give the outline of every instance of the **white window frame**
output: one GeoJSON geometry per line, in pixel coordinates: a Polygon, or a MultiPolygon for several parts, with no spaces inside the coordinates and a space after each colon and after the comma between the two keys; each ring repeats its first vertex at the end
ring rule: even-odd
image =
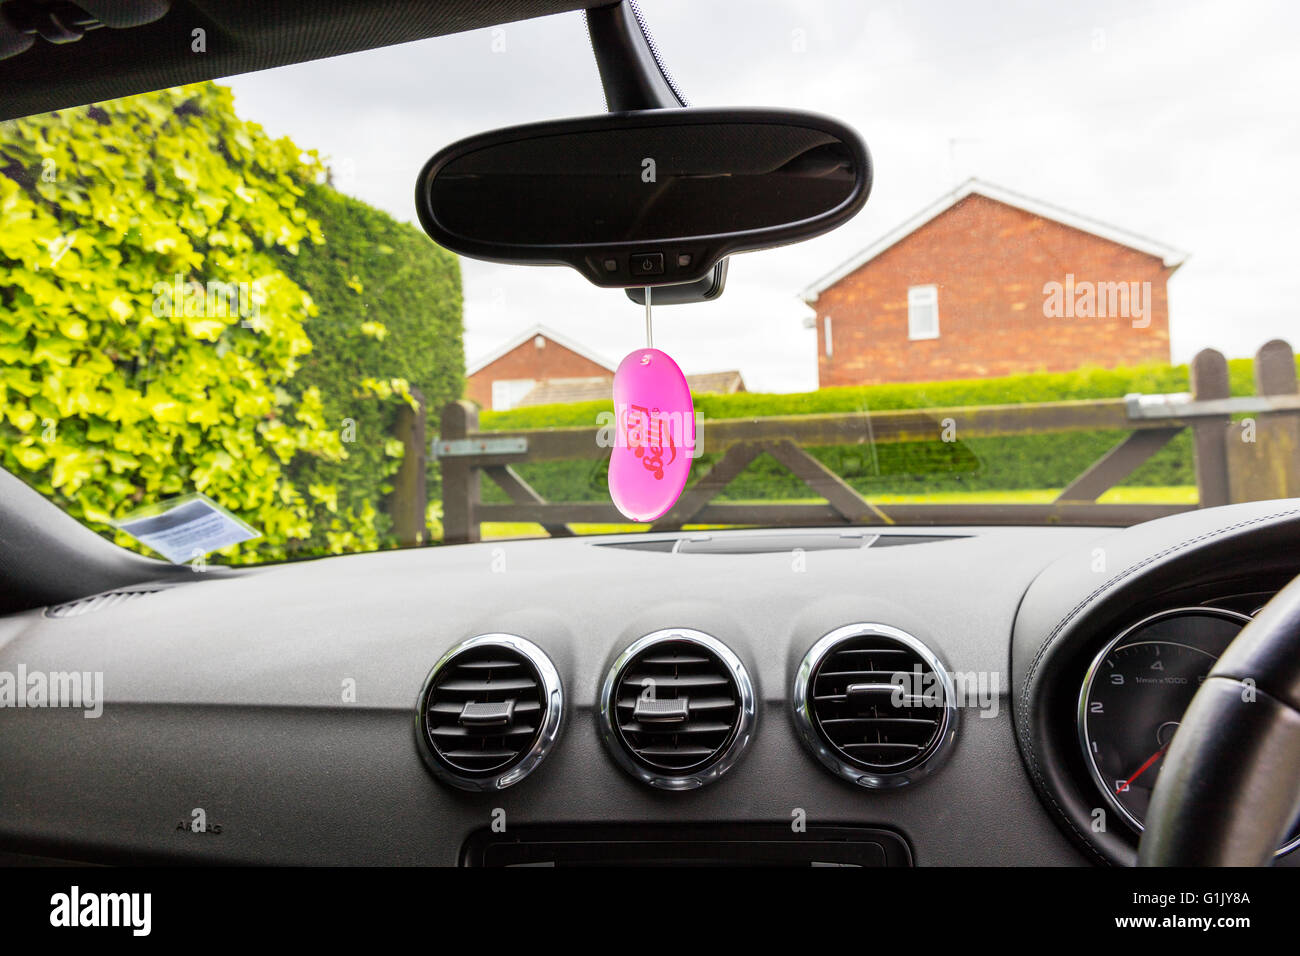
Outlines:
{"type": "Polygon", "coordinates": [[[503,379],[493,381],[491,387],[492,410],[497,411],[508,410],[515,407],[519,401],[528,394],[536,384],[536,379],[503,379]]]}
{"type": "Polygon", "coordinates": [[[824,317],[824,351],[827,358],[833,357],[832,333],[832,318],[829,314],[824,317]]]}
{"type": "Polygon", "coordinates": [[[922,285],[908,287],[908,334],[910,340],[926,340],[940,338],[940,328],[937,285],[922,285]],[[929,327],[920,327],[921,317],[920,309],[930,309],[930,320],[929,327]]]}

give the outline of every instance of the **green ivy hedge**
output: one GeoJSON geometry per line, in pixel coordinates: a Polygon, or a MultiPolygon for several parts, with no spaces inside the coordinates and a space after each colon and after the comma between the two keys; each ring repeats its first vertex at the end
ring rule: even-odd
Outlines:
{"type": "MultiPolygon", "coordinates": [[[[367,300],[386,308],[391,298],[340,297],[323,277],[334,248],[363,289],[374,259],[389,254],[365,247],[378,220],[333,197],[319,156],[237,117],[229,89],[198,84],[0,124],[0,463],[81,521],[127,545],[134,542],[110,523],[140,505],[201,490],[258,528],[265,537],[222,552],[233,562],[376,548],[386,543],[379,490],[401,454],[378,435],[396,403],[406,400],[408,366],[366,355],[354,365],[332,365],[320,356],[335,345],[366,345],[368,335],[396,353],[428,346],[407,303],[421,298],[443,326],[438,372],[414,376],[437,399],[459,393],[459,292],[456,271],[425,242],[437,262],[430,275],[414,269],[398,322],[368,330],[367,300]],[[345,409],[357,423],[356,442],[347,442],[339,419],[345,409]],[[376,468],[376,448],[389,463],[376,468]]],[[[400,259],[417,257],[412,231],[389,221],[379,229],[400,259]]]]}
{"type": "MultiPolygon", "coordinates": [[[[314,392],[320,395],[325,420],[340,431],[349,457],[340,462],[304,454],[289,464],[288,473],[296,488],[325,488],[340,501],[357,505],[382,500],[391,490],[390,479],[400,463],[401,449],[393,438],[397,405],[366,398],[375,388],[358,391],[358,383],[405,382],[419,391],[436,424],[437,409],[463,393],[462,292],[458,258],[432,243],[422,231],[326,186],[311,185],[300,200],[301,206],[319,223],[325,244],[302,246],[296,255],[279,249],[280,268],[300,286],[310,291],[318,312],[305,327],[314,349],[302,358],[288,389],[298,398],[314,392]]],[[[436,462],[432,460],[428,471],[429,501],[441,499],[436,462]]],[[[382,541],[388,544],[391,519],[381,510],[373,524],[382,541]]],[[[337,514],[328,522],[342,532],[346,522],[337,514]]]]}
{"type": "MultiPolygon", "coordinates": [[[[1095,431],[965,440],[882,444],[871,450],[858,445],[811,448],[811,453],[863,494],[926,494],[950,491],[1020,490],[1064,487],[1125,436],[1125,431],[1095,431]]],[[[1188,366],[1148,365],[1136,367],[1018,375],[998,378],[835,388],[792,394],[695,395],[696,410],[707,420],[844,412],[1116,398],[1132,392],[1163,393],[1189,390],[1188,366]]],[[[534,463],[515,467],[545,499],[560,501],[594,501],[606,498],[606,460],[534,463]]],[[[600,413],[613,411],[610,401],[532,407],[480,414],[484,431],[593,425],[600,413]]],[[[768,456],[761,456],[734,480],[718,500],[781,499],[813,495],[805,485],[768,456]]],[[[1127,486],[1189,485],[1196,483],[1190,435],[1183,432],[1121,483],[1127,486]]],[[[1253,395],[1253,362],[1247,358],[1228,361],[1232,395],[1253,395]]],[[[507,500],[494,484],[484,482],[484,501],[496,502],[507,500]]],[[[705,453],[692,469],[693,482],[718,456],[705,453]]]]}

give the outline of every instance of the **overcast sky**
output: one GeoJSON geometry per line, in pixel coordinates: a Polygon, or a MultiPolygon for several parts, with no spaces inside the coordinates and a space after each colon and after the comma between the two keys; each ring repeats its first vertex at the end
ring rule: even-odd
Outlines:
{"type": "MultiPolygon", "coordinates": [[[[733,257],[726,293],[716,302],[658,309],[655,344],[674,355],[687,373],[740,368],[751,391],[792,391],[816,388],[815,336],[801,321],[811,312],[796,296],[809,283],[972,175],[1190,252],[1169,286],[1174,359],[1181,362],[1206,345],[1243,357],[1274,336],[1300,343],[1300,189],[1297,185],[1300,4],[1285,2],[1073,2],[936,0],[815,2],[803,0],[641,0],[664,59],[692,105],[782,106],[830,113],[860,130],[877,164],[873,194],[861,214],[840,229],[799,245],[733,257]]],[[[228,79],[240,114],[325,155],[340,174],[340,188],[406,221],[415,222],[412,194],[419,167],[439,148],[466,135],[516,123],[603,112],[604,101],[581,15],[572,13],[228,79]]],[[[643,342],[643,312],[618,291],[598,290],[568,268],[505,266],[463,259],[467,353],[471,361],[540,321],[615,362],[643,342]]]]}

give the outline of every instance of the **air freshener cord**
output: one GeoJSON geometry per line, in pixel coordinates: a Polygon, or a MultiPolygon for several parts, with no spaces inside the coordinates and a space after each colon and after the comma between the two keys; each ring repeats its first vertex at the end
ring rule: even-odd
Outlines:
{"type": "Polygon", "coordinates": [[[651,287],[644,287],[645,296],[646,318],[646,334],[647,348],[653,348],[652,320],[651,307],[651,287]]]}

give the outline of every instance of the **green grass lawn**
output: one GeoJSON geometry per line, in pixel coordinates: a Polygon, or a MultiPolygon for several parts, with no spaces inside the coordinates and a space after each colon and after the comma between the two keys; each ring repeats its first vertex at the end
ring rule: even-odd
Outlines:
{"type": "MultiPolygon", "coordinates": [[[[872,503],[884,506],[891,504],[1045,504],[1053,501],[1062,489],[1031,489],[1010,491],[945,492],[918,495],[886,494],[871,499],[872,503]]],[[[1196,486],[1154,486],[1150,487],[1119,487],[1110,489],[1100,497],[1099,504],[1196,504],[1197,492],[1196,486]]],[[[526,522],[485,522],[481,529],[483,539],[501,539],[545,536],[540,524],[526,522]]],[[[569,526],[579,535],[630,533],[642,533],[649,530],[649,525],[629,523],[576,523],[569,526]]],[[[817,498],[781,499],[784,504],[819,504],[824,500],[817,498]]],[[[686,525],[686,530],[703,530],[722,527],[714,525],[686,525]]],[[[742,504],[776,504],[771,500],[760,502],[727,502],[742,504]]]]}

